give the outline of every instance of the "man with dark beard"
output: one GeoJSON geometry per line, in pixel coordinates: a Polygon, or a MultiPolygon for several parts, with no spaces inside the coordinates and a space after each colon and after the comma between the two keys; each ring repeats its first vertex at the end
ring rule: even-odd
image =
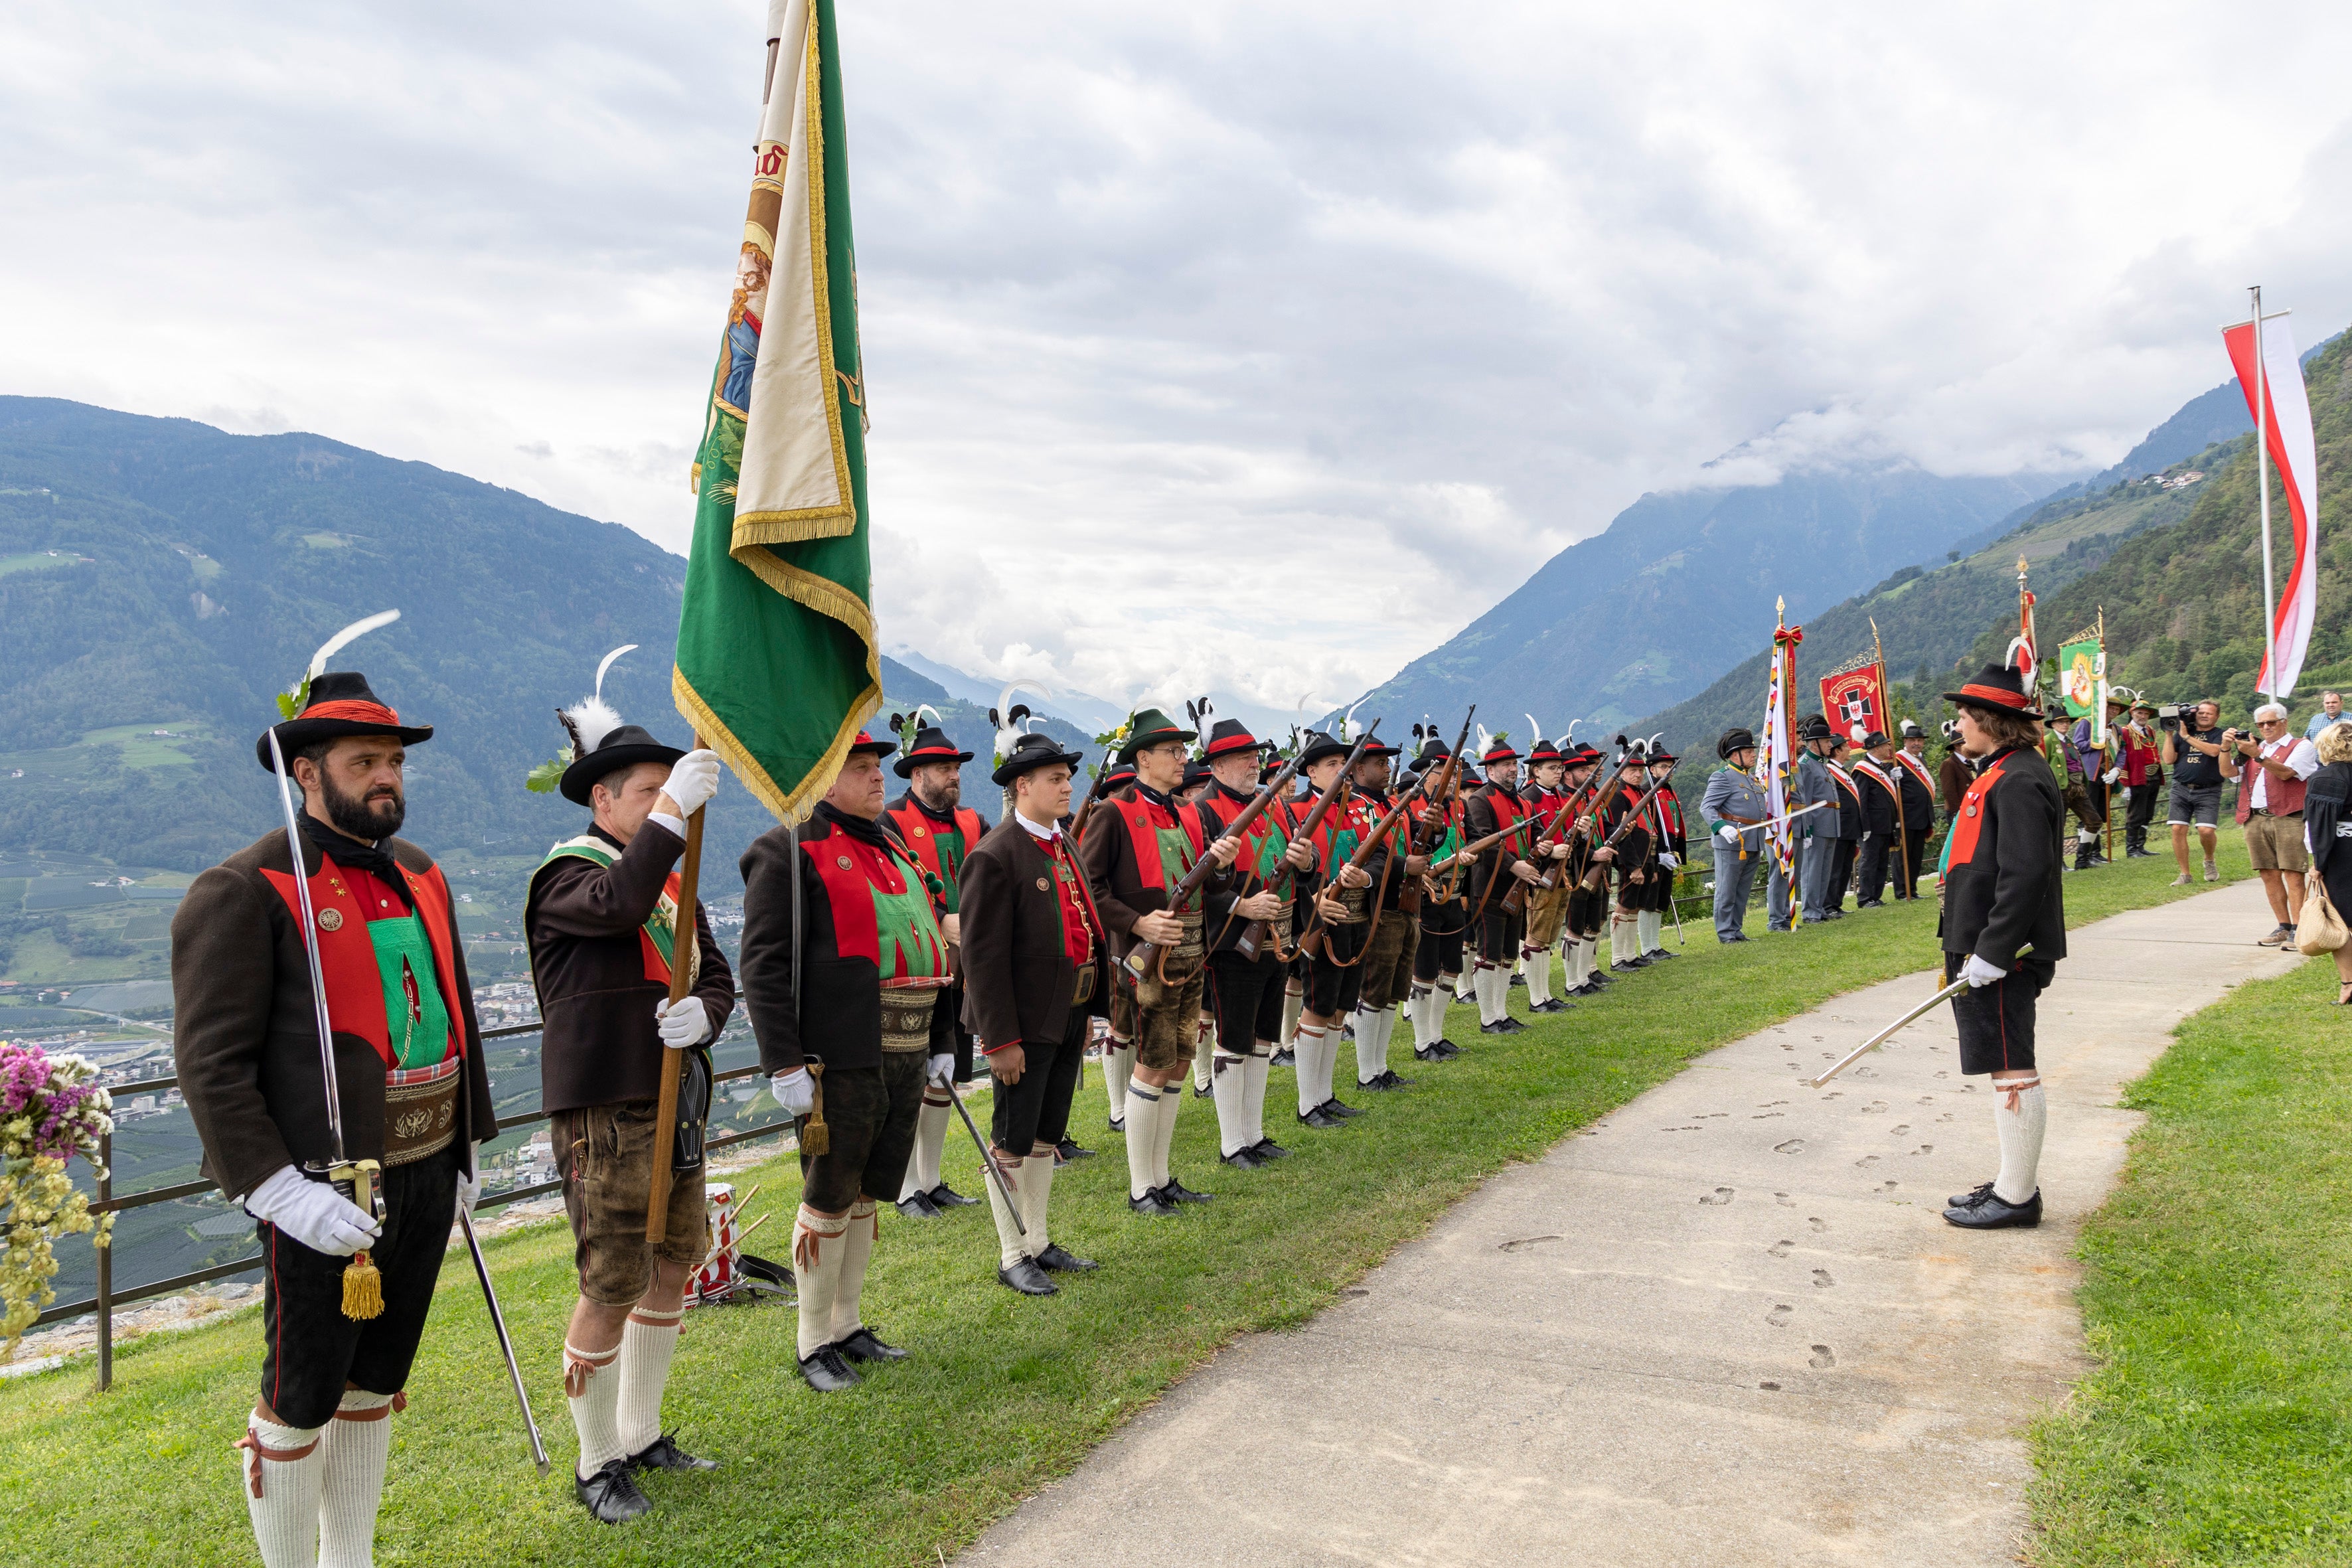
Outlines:
{"type": "MultiPolygon", "coordinates": [[[[961,806],[961,765],[971,759],[936,724],[918,727],[909,748],[891,766],[910,787],[885,808],[885,821],[895,829],[932,885],[934,907],[954,963],[960,941],[959,879],[963,860],[987,830],[978,813],[961,806]]],[[[950,1088],[935,1062],[925,1085],[915,1144],[897,1205],[908,1217],[937,1217],[942,1209],[975,1205],[982,1200],[953,1192],[941,1178],[941,1161],[952,1110],[950,1088]]],[[[963,1025],[963,994],[960,976],[939,1002],[955,1021],[952,1082],[970,1083],[973,1067],[973,1036],[963,1025]]]]}
{"type": "MultiPolygon", "coordinates": [[[[432,737],[431,726],[405,724],[357,672],[321,672],[306,681],[298,716],[275,727],[289,775],[302,795],[299,847],[279,828],[197,878],[172,923],[175,1068],[203,1148],[203,1173],[257,1220],[265,1268],[260,1394],[246,1422],[243,1494],[265,1567],[369,1562],[394,1412],[419,1345],[456,1210],[470,1206],[477,1185],[476,1145],[498,1127],[452,899],[441,871],[421,849],[394,837],[404,819],[404,748],[432,737]],[[298,853],[323,972],[340,1102],[341,1151],[328,1116],[314,997],[296,876],[298,853]],[[362,1252],[380,1273],[381,1311],[346,1298],[346,1267],[362,1252]],[[382,1168],[372,1199],[330,1179],[337,1153],[361,1169],[382,1168]]],[[[268,735],[256,745],[261,766],[274,772],[268,735]]],[[[321,648],[314,668],[350,636],[321,648]]]]}

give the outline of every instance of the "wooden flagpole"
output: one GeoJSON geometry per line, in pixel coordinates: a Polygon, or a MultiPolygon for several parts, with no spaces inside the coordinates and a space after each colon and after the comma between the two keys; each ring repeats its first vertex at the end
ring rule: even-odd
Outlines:
{"type": "MultiPolygon", "coordinates": [[[[651,1245],[666,1240],[683,1053],[664,1047],[654,1141],[655,1162],[651,1173],[645,1239],[651,1245]]],[[[677,904],[677,923],[673,931],[669,1002],[673,1007],[682,1001],[689,988],[698,941],[697,908],[699,857],[706,807],[698,807],[688,819],[677,904]]],[[[701,749],[699,733],[691,738],[690,749],[701,749]]]]}
{"type": "MultiPolygon", "coordinates": [[[[1914,887],[1910,872],[1907,826],[1903,806],[1902,765],[1898,761],[1895,774],[1890,781],[1894,787],[1898,826],[1898,868],[1902,876],[1906,898],[1911,896],[1914,887]]],[[[1874,643],[1874,658],[1882,703],[1887,707],[1881,718],[1886,722],[1894,722],[1891,709],[1891,689],[1884,661],[1883,647],[1874,616],[1870,616],[1874,643]]],[[[1902,751],[1899,739],[1895,750],[1902,751]]]]}
{"type": "MultiPolygon", "coordinates": [[[[2105,714],[2108,684],[2105,673],[2106,655],[2104,635],[2104,605],[2097,610],[2095,635],[2098,646],[2098,679],[2095,683],[2094,730],[2108,744],[2101,748],[2102,762],[2110,765],[2102,771],[2112,771],[2112,761],[2107,748],[2113,746],[2119,750],[2105,714]]],[[[2104,854],[2111,865],[2114,859],[2114,811],[2115,798],[2113,786],[2102,779],[2102,802],[2104,808],[2104,854]]]]}

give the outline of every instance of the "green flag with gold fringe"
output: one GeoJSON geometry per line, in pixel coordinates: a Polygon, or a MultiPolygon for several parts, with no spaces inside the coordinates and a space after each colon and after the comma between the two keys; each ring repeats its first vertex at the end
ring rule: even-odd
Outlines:
{"type": "Polygon", "coordinates": [[[871,605],[863,384],[834,0],[771,0],[768,70],[748,214],[694,474],[698,505],[676,655],[674,699],[700,737],[782,821],[803,820],[835,777],[860,727],[882,702],[871,605]]]}

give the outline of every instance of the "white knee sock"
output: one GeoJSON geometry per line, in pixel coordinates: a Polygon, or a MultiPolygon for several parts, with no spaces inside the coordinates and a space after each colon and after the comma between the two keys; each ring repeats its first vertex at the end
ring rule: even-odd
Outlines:
{"type": "Polygon", "coordinates": [[[878,1234],[877,1205],[874,1200],[861,1196],[852,1207],[843,1237],[841,1269],[834,1300],[829,1340],[836,1344],[863,1327],[861,1313],[862,1285],[878,1234]]]}
{"type": "Polygon", "coordinates": [[[1273,1047],[1271,1042],[1256,1041],[1246,1062],[1244,1089],[1247,1134],[1251,1147],[1265,1141],[1264,1110],[1273,1047]]]}
{"type": "Polygon", "coordinates": [[[918,1117],[916,1139],[898,1200],[902,1201],[919,1193],[928,1193],[940,1184],[941,1159],[951,1110],[947,1089],[927,1082],[918,1117]]]}
{"type": "Polygon", "coordinates": [[[1644,953],[1663,950],[1663,911],[1646,910],[1641,916],[1642,950],[1644,953]]]}
{"type": "Polygon", "coordinates": [[[1611,947],[1612,963],[1626,963],[1633,956],[1636,942],[1635,922],[1631,919],[1622,919],[1612,915],[1610,927],[1611,947]]]}
{"type": "Polygon", "coordinates": [[[390,1416],[395,1397],[347,1389],[321,1436],[319,1568],[373,1568],[373,1541],[390,1445],[390,1416]]]}
{"type": "Polygon", "coordinates": [[[1473,969],[1454,976],[1454,999],[1459,1003],[1470,1003],[1475,999],[1475,978],[1477,970],[1474,963],[1473,969]]]}
{"type": "Polygon", "coordinates": [[[2046,1105],[2039,1078],[1994,1083],[1994,1116],[2001,1162],[1995,1184],[1995,1194],[2009,1204],[2022,1205],[2038,1190],[2038,1165],[2046,1127],[2046,1105]],[[2010,1109],[2013,1098],[2017,1108],[2010,1109]]]}
{"type": "Polygon", "coordinates": [[[1233,1054],[1221,1047],[1216,1049],[1211,1065],[1213,1095],[1219,1124],[1221,1154],[1229,1156],[1256,1142],[1249,1130],[1247,1102],[1248,1058],[1233,1054]]]}
{"type": "Polygon", "coordinates": [[[238,1453],[239,1487],[265,1568],[312,1568],[317,1554],[324,1472],[321,1429],[288,1427],[248,1413],[247,1437],[238,1453]]]}
{"type": "Polygon", "coordinates": [[[1212,1086],[1212,1068],[1217,1034],[1213,1022],[1204,1008],[1199,1026],[1194,1057],[1193,1081],[1195,1089],[1209,1089],[1212,1086]]]}
{"type": "MultiPolygon", "coordinates": [[[[982,1173],[1000,1244],[1000,1263],[1008,1269],[1031,1253],[1030,1243],[1014,1224],[1013,1212],[992,1180],[987,1180],[982,1173]]],[[[1050,1168],[1051,1157],[1035,1163],[998,1154],[998,1163],[1016,1196],[1023,1204],[1022,1225],[1029,1224],[1024,1184],[1034,1177],[1034,1166],[1041,1163],[1050,1168]]]]}
{"type": "Polygon", "coordinates": [[[1155,1089],[1139,1080],[1130,1080],[1128,1088],[1126,1140],[1131,1199],[1141,1198],[1160,1185],[1154,1174],[1158,1144],[1157,1121],[1168,1104],[1173,1103],[1174,1096],[1161,1089],[1155,1089]]]}
{"type": "Polygon", "coordinates": [[[1530,948],[1522,955],[1528,967],[1528,985],[1530,1004],[1549,1001],[1550,994],[1551,959],[1549,950],[1530,948]]]}
{"type": "Polygon", "coordinates": [[[1183,1102],[1181,1079],[1172,1081],[1162,1092],[1152,1152],[1152,1165],[1155,1186],[1165,1186],[1171,1179],[1171,1152],[1174,1125],[1183,1102]]]}
{"type": "Polygon", "coordinates": [[[565,1388],[580,1448],[576,1475],[584,1480],[612,1460],[626,1457],[618,1433],[617,1408],[621,1381],[615,1370],[620,1347],[591,1352],[566,1341],[565,1388]]]}
{"type": "Polygon", "coordinates": [[[620,1438],[627,1454],[636,1455],[661,1436],[661,1401],[676,1349],[681,1337],[683,1310],[658,1312],[641,1307],[633,1310],[625,1326],[618,1366],[620,1387],[617,1419],[620,1438]]]}
{"type": "Polygon", "coordinates": [[[1281,1048],[1295,1049],[1295,1039],[1303,1011],[1303,988],[1295,982],[1286,984],[1279,1039],[1281,1048]]]}
{"type": "Polygon", "coordinates": [[[1563,949],[1564,991],[1571,993],[1579,989],[1584,982],[1583,959],[1583,947],[1580,941],[1570,939],[1563,949]]]}
{"type": "Polygon", "coordinates": [[[1388,1071],[1388,1047],[1397,1019],[1397,1013],[1391,1006],[1374,1013],[1359,1012],[1356,1048],[1357,1076],[1360,1086],[1376,1080],[1388,1071]]]}
{"type": "Polygon", "coordinates": [[[1127,1110],[1127,1092],[1132,1071],[1134,1053],[1132,1045],[1111,1036],[1106,1037],[1103,1057],[1109,1117],[1113,1122],[1122,1122],[1127,1110]]]}
{"type": "Polygon", "coordinates": [[[798,1300],[797,1354],[803,1360],[830,1342],[830,1327],[845,1251],[845,1234],[850,1224],[848,1215],[824,1216],[803,1205],[798,1213],[793,1241],[794,1280],[798,1300]]]}
{"type": "Polygon", "coordinates": [[[1022,1218],[1027,1233],[1021,1240],[1031,1257],[1041,1254],[1049,1244],[1048,1208],[1055,1165],[1052,1151],[1038,1154],[1033,1147],[1032,1156],[1024,1163],[1023,1181],[1017,1191],[1022,1205],[1022,1218]]]}
{"type": "Polygon", "coordinates": [[[1324,1026],[1302,1023],[1298,1026],[1294,1044],[1296,1061],[1295,1070],[1299,1114],[1305,1116],[1328,1099],[1328,1087],[1320,1093],[1318,1089],[1318,1072],[1328,1036],[1324,1026]]]}

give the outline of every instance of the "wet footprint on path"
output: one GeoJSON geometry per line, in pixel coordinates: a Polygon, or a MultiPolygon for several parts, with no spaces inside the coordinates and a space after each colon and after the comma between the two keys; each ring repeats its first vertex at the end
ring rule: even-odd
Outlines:
{"type": "Polygon", "coordinates": [[[1766,1318],[1769,1325],[1778,1328],[1787,1326],[1791,1320],[1793,1309],[1790,1304],[1780,1304],[1775,1306],[1766,1318]]]}
{"type": "Polygon", "coordinates": [[[1784,1192],[1775,1192],[1774,1196],[1778,1204],[1781,1206],[1795,1206],[1794,1203],[1790,1194],[1784,1192]]]}
{"type": "Polygon", "coordinates": [[[1817,1216],[1808,1216],[1808,1223],[1816,1233],[1825,1232],[1828,1227],[1824,1220],[1817,1216]]]}
{"type": "Polygon", "coordinates": [[[1826,1289],[1833,1286],[1834,1280],[1827,1269],[1817,1268],[1811,1271],[1813,1286],[1817,1289],[1826,1289]]]}
{"type": "Polygon", "coordinates": [[[1702,1205],[1719,1206],[1728,1205],[1732,1200],[1736,1190],[1724,1186],[1717,1186],[1711,1194],[1702,1194],[1697,1201],[1702,1205]]]}
{"type": "Polygon", "coordinates": [[[1786,1258],[1793,1248],[1794,1244],[1792,1240],[1783,1239],[1767,1249],[1769,1255],[1777,1258],[1786,1258]]]}
{"type": "Polygon", "coordinates": [[[1876,1164],[1882,1157],[1873,1154],[1863,1158],[1854,1163],[1857,1168],[1867,1169],[1876,1164]]]}
{"type": "Polygon", "coordinates": [[[1823,1370],[1833,1368],[1836,1363],[1834,1355],[1830,1347],[1824,1344],[1815,1344],[1811,1347],[1812,1353],[1809,1363],[1813,1369],[1823,1370]]]}

